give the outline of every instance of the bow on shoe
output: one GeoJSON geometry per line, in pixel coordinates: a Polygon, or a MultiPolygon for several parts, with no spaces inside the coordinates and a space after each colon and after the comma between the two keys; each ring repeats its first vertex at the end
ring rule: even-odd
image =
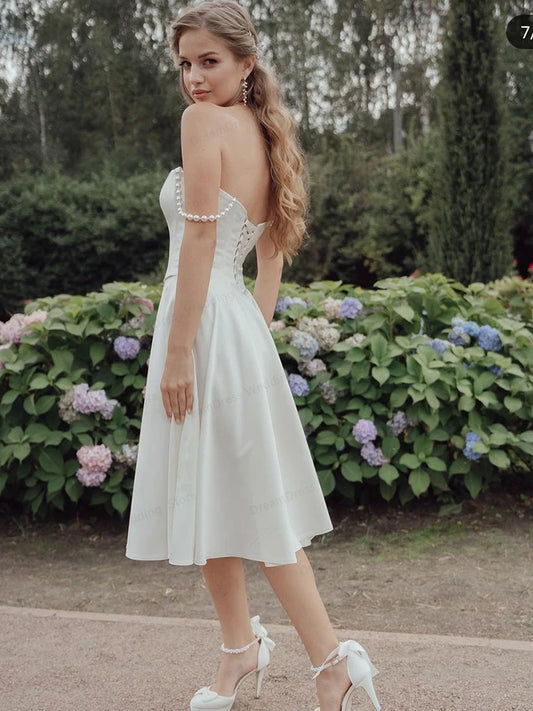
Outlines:
{"type": "Polygon", "coordinates": [[[339,644],[338,653],[339,660],[345,657],[350,653],[359,655],[365,659],[369,665],[371,671],[371,675],[375,676],[378,672],[377,668],[372,663],[364,647],[354,640],[347,640],[339,644]]]}
{"type": "Polygon", "coordinates": [[[269,651],[272,651],[276,645],[274,641],[267,636],[267,631],[265,627],[260,624],[260,616],[256,615],[250,619],[252,630],[255,636],[261,639],[264,644],[265,644],[269,651]]]}

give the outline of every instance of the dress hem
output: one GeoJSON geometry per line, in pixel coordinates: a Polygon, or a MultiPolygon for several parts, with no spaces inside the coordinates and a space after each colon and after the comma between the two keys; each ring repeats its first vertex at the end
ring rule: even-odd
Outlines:
{"type": "Polygon", "coordinates": [[[232,553],[226,553],[215,555],[206,555],[204,562],[197,562],[193,560],[186,562],[177,562],[172,560],[168,555],[138,556],[131,554],[125,553],[125,557],[132,560],[147,561],[155,561],[168,560],[170,565],[179,566],[190,566],[195,565],[200,567],[206,564],[207,560],[228,557],[236,557],[257,562],[263,563],[268,567],[274,567],[283,565],[294,564],[296,563],[295,555],[297,551],[309,546],[312,544],[312,538],[318,535],[322,535],[333,530],[333,526],[324,530],[299,538],[300,542],[300,546],[293,552],[294,559],[281,562],[276,562],[266,561],[262,559],[248,555],[232,553]]]}

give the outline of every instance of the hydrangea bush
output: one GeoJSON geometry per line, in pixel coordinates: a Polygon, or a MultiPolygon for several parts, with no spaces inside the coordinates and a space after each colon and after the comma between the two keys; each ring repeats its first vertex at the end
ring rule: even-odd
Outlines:
{"type": "MultiPolygon", "coordinates": [[[[284,282],[270,328],[287,376],[326,497],[334,490],[351,499],[364,500],[375,496],[404,503],[414,497],[433,496],[445,505],[468,493],[471,497],[513,472],[530,472],[533,458],[533,334],[526,287],[505,281],[488,285],[474,284],[467,288],[438,274],[419,278],[386,279],[367,291],[339,282],[315,282],[305,288],[284,282]]],[[[26,314],[16,314],[0,327],[0,492],[42,517],[53,507],[75,506],[81,501],[124,515],[131,496],[147,364],[161,286],[114,283],[86,296],[61,295],[30,302],[26,314]]]]}
{"type": "Polygon", "coordinates": [[[108,513],[118,512],[122,516],[129,505],[134,475],[147,363],[155,318],[155,307],[159,301],[161,288],[135,284],[113,283],[104,285],[102,291],[82,296],[60,295],[31,302],[26,307],[28,314],[14,314],[6,323],[0,323],[0,491],[3,497],[20,501],[25,508],[42,517],[52,508],[63,510],[67,503],[74,507],[82,498],[88,505],[103,506],[108,513]]]}
{"type": "Polygon", "coordinates": [[[533,294],[521,283],[514,287],[510,279],[488,285],[472,284],[469,288],[435,273],[418,279],[400,278],[379,281],[373,290],[362,290],[340,282],[316,282],[301,290],[296,284],[284,284],[271,329],[289,379],[325,495],[335,490],[352,499],[379,495],[388,501],[396,497],[403,503],[414,497],[433,494],[441,503],[453,505],[454,497],[475,496],[482,490],[511,472],[531,472],[533,453],[533,374],[533,331],[525,293],[533,294]],[[497,297],[500,288],[508,295],[506,300],[497,297]],[[310,348],[312,341],[303,336],[306,332],[319,346],[310,348]]]}

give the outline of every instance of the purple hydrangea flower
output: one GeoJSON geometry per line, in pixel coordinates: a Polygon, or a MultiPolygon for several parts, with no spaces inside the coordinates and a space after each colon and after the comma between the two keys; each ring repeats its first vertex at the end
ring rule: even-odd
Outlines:
{"type": "Polygon", "coordinates": [[[365,444],[374,440],[377,436],[377,431],[373,422],[365,419],[360,419],[354,426],[352,430],[352,434],[355,440],[360,443],[365,444]]]}
{"type": "Polygon", "coordinates": [[[361,302],[356,298],[350,297],[345,297],[342,301],[339,311],[339,315],[343,318],[353,318],[357,316],[363,310],[363,306],[361,302]]]}
{"type": "Polygon", "coordinates": [[[399,410],[394,415],[391,420],[387,421],[387,424],[391,429],[394,436],[398,436],[405,430],[409,423],[408,419],[406,415],[403,411],[399,410]]]}
{"type": "Polygon", "coordinates": [[[122,336],[118,336],[113,343],[113,347],[118,356],[123,360],[130,359],[135,359],[139,353],[140,347],[140,343],[137,338],[122,336]]]}
{"type": "Polygon", "coordinates": [[[482,457],[481,453],[475,452],[473,448],[474,443],[481,441],[481,437],[477,434],[473,432],[468,432],[466,435],[466,444],[463,453],[466,458],[470,460],[478,460],[482,457]]]}
{"type": "Polygon", "coordinates": [[[466,335],[459,326],[453,327],[448,336],[448,340],[455,345],[460,345],[458,346],[466,345],[467,341],[464,336],[466,335]]]}
{"type": "Polygon", "coordinates": [[[441,354],[446,351],[449,346],[450,345],[448,341],[436,338],[429,342],[429,344],[435,351],[441,354]]]}
{"type": "Polygon", "coordinates": [[[293,395],[300,396],[304,396],[308,394],[310,390],[309,385],[307,380],[301,376],[297,374],[289,374],[288,379],[290,389],[293,395]]]}
{"type": "Polygon", "coordinates": [[[478,338],[478,344],[485,350],[499,351],[502,347],[502,343],[497,329],[493,328],[488,325],[484,325],[479,329],[478,338]]]}
{"type": "Polygon", "coordinates": [[[389,460],[385,458],[381,448],[377,447],[371,442],[366,442],[361,449],[361,455],[364,460],[371,465],[378,467],[388,463],[389,460]]]}
{"type": "Polygon", "coordinates": [[[80,383],[74,387],[73,408],[77,411],[84,414],[88,414],[97,412],[101,412],[106,405],[107,399],[104,390],[89,390],[89,387],[87,383],[80,383]]]}

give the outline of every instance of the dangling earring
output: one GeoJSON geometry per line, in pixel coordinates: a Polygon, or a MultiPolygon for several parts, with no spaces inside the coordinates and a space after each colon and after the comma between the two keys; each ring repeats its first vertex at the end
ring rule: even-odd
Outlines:
{"type": "Polygon", "coordinates": [[[246,106],[247,102],[247,83],[246,78],[244,78],[242,84],[242,92],[243,102],[246,106]]]}

